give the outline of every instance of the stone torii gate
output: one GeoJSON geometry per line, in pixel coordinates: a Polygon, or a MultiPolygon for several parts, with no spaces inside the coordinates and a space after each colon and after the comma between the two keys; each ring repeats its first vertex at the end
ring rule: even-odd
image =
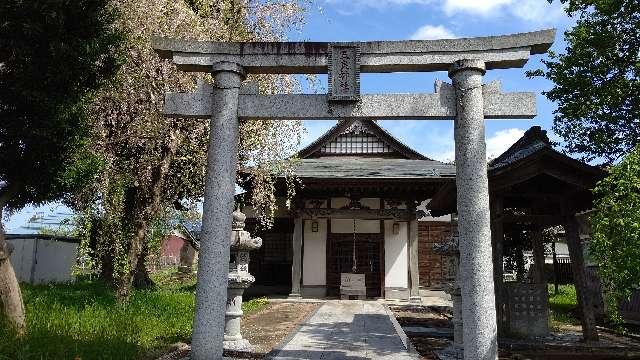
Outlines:
{"type": "Polygon", "coordinates": [[[188,41],[154,38],[153,45],[160,57],[170,59],[183,71],[212,73],[215,80],[213,86],[201,86],[195,94],[168,93],[165,100],[166,116],[211,118],[202,233],[191,357],[195,360],[222,358],[231,219],[234,199],[239,121],[257,119],[340,119],[345,118],[455,120],[455,152],[461,281],[464,352],[465,359],[497,359],[497,339],[492,260],[484,119],[532,119],[536,114],[534,93],[502,93],[498,82],[483,86],[482,80],[486,70],[523,67],[531,55],[547,52],[556,34],[554,29],[513,35],[445,40],[332,43],[305,42],[235,43],[188,41]],[[434,94],[392,94],[360,95],[360,73],[422,72],[447,70],[453,85],[437,82],[434,94]],[[329,74],[329,93],[324,95],[298,94],[259,95],[255,86],[241,84],[247,74],[329,74]]]}

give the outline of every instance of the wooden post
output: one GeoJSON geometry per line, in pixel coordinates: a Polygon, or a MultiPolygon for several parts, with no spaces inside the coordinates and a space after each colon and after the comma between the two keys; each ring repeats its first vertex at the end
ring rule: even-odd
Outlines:
{"type": "Polygon", "coordinates": [[[291,292],[289,295],[290,298],[301,298],[301,288],[302,266],[302,251],[303,223],[301,215],[296,215],[294,222],[294,231],[292,239],[293,254],[292,265],[292,270],[291,274],[292,278],[292,285],[291,292]]]}
{"type": "Polygon", "coordinates": [[[579,307],[581,308],[582,318],[583,337],[585,341],[598,341],[599,339],[596,327],[596,321],[594,312],[593,301],[587,294],[586,287],[586,278],[582,245],[580,241],[579,228],[579,223],[574,213],[566,216],[565,221],[565,230],[569,251],[579,307]]]}
{"type": "Polygon", "coordinates": [[[491,228],[493,255],[493,266],[494,288],[496,303],[496,312],[498,331],[500,335],[505,329],[505,324],[503,319],[505,302],[503,292],[504,287],[503,280],[503,249],[504,245],[503,212],[503,197],[499,195],[495,195],[491,200],[491,228]]]}
{"type": "Polygon", "coordinates": [[[532,230],[532,240],[534,263],[534,274],[533,279],[535,283],[546,284],[546,277],[544,271],[545,256],[544,251],[544,246],[543,231],[542,227],[536,225],[532,230]]]}
{"type": "Polygon", "coordinates": [[[418,303],[421,303],[421,299],[419,293],[419,262],[418,255],[419,257],[418,240],[418,220],[409,220],[409,258],[410,292],[410,301],[418,303]]]}
{"type": "Polygon", "coordinates": [[[559,272],[557,259],[555,237],[552,240],[552,246],[553,266],[554,290],[554,293],[556,296],[559,292],[559,287],[558,270],[559,272]]]}

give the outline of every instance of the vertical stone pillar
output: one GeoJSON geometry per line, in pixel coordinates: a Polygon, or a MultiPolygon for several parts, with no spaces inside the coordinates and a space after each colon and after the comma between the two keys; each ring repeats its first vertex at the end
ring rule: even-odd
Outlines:
{"type": "Polygon", "coordinates": [[[547,284],[544,268],[545,259],[544,248],[543,230],[540,226],[535,226],[532,231],[532,240],[533,252],[534,264],[533,279],[535,283],[542,284],[547,284]]]}
{"type": "Polygon", "coordinates": [[[421,299],[419,293],[419,264],[418,255],[419,251],[418,246],[419,246],[418,239],[418,220],[411,220],[409,223],[409,262],[410,284],[410,302],[421,303],[421,299]]]}
{"type": "Polygon", "coordinates": [[[484,119],[482,81],[486,66],[482,60],[469,59],[456,61],[448,72],[456,92],[455,151],[459,243],[460,259],[460,276],[462,299],[462,314],[464,326],[464,359],[497,359],[497,337],[493,272],[490,226],[490,218],[484,119]]]}
{"type": "Polygon", "coordinates": [[[193,327],[191,359],[196,360],[222,359],[225,312],[226,307],[228,272],[232,226],[232,214],[234,202],[237,160],[238,132],[239,124],[237,114],[239,89],[244,76],[243,68],[235,63],[221,62],[213,65],[212,73],[215,80],[213,88],[213,113],[210,124],[210,129],[203,213],[201,244],[198,266],[198,279],[196,293],[196,306],[193,327]]]}
{"type": "Polygon", "coordinates": [[[292,241],[293,250],[292,269],[291,273],[292,279],[292,288],[289,297],[292,298],[301,298],[301,289],[302,261],[303,221],[302,216],[296,216],[294,222],[294,229],[292,241]]]}

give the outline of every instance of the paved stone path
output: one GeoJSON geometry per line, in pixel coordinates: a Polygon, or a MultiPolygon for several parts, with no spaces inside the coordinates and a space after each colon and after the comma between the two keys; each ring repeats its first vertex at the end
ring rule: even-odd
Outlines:
{"type": "Polygon", "coordinates": [[[381,303],[373,301],[362,301],[351,300],[347,301],[328,301],[320,307],[316,313],[302,326],[275,356],[274,359],[344,359],[351,360],[374,359],[419,359],[418,354],[413,354],[406,350],[400,337],[381,303]]]}

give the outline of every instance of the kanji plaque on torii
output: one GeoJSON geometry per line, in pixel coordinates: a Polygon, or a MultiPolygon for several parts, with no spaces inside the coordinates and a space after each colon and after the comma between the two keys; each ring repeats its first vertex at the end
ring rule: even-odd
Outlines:
{"type": "Polygon", "coordinates": [[[358,43],[335,43],[328,46],[327,62],[328,66],[328,101],[354,101],[359,100],[360,94],[360,49],[358,43]]]}
{"type": "Polygon", "coordinates": [[[532,32],[510,35],[459,39],[341,43],[290,42],[270,43],[201,42],[154,38],[153,46],[161,57],[170,59],[183,71],[212,72],[215,82],[209,86],[202,86],[193,94],[166,94],[165,111],[166,116],[211,118],[210,135],[201,244],[191,358],[195,360],[222,358],[224,321],[231,223],[237,159],[238,123],[240,119],[332,119],[349,118],[454,120],[455,153],[462,307],[464,352],[465,359],[497,359],[497,338],[490,230],[488,185],[484,125],[485,119],[509,119],[535,117],[535,93],[503,93],[499,83],[482,84],[486,70],[523,67],[531,55],[545,53],[554,41],[555,29],[532,32]],[[425,71],[447,71],[452,84],[437,83],[433,94],[393,94],[359,95],[359,72],[421,72],[425,71]],[[265,74],[329,74],[330,88],[327,95],[295,94],[262,95],[242,82],[246,73],[265,74]]]}

